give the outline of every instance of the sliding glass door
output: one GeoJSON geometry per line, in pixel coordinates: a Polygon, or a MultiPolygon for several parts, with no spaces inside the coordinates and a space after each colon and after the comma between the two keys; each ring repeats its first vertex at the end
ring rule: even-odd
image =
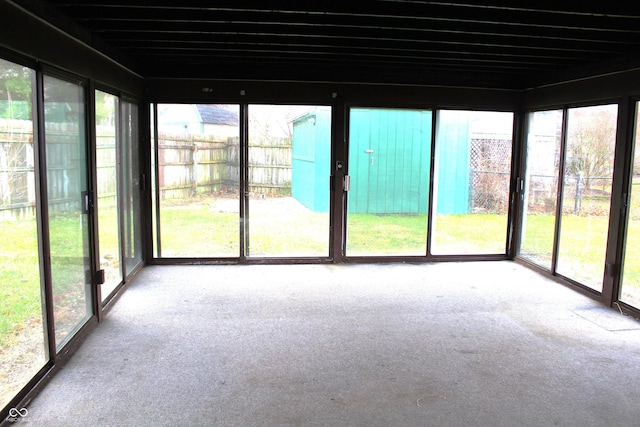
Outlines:
{"type": "Polygon", "coordinates": [[[248,105],[247,188],[248,198],[247,202],[248,218],[245,233],[245,253],[247,257],[329,257],[329,189],[331,144],[331,107],[290,105],[248,105]]]}
{"type": "Polygon", "coordinates": [[[105,273],[105,282],[101,286],[101,297],[104,302],[123,279],[120,246],[119,190],[120,152],[118,145],[118,97],[101,91],[95,91],[96,115],[96,160],[97,186],[96,209],[98,216],[98,230],[100,267],[105,273]]]}
{"type": "Polygon", "coordinates": [[[80,85],[48,76],[44,76],[44,105],[47,194],[48,198],[50,257],[56,349],[60,350],[67,340],[92,316],[90,247],[89,240],[89,220],[88,215],[91,211],[91,199],[88,193],[85,115],[85,88],[80,85]]]}
{"type": "Polygon", "coordinates": [[[432,235],[431,240],[431,252],[435,255],[506,254],[510,188],[513,125],[513,113],[498,112],[438,110],[435,156],[432,235]]]}
{"type": "Polygon", "coordinates": [[[137,104],[126,100],[120,100],[120,133],[122,154],[121,159],[122,166],[120,174],[122,182],[122,194],[120,199],[123,206],[122,210],[123,216],[121,226],[123,230],[123,247],[122,252],[125,264],[125,272],[127,276],[140,266],[143,260],[142,253],[142,207],[141,202],[142,178],[140,163],[139,125],[138,124],[139,116],[137,104]]]}
{"type": "Polygon", "coordinates": [[[103,304],[108,302],[127,276],[142,262],[141,199],[138,124],[138,108],[136,104],[101,91],[95,91],[96,107],[95,129],[96,145],[96,167],[97,185],[96,210],[98,217],[98,227],[100,268],[105,272],[105,282],[101,286],[101,296],[103,304]]]}
{"type": "Polygon", "coordinates": [[[8,62],[0,59],[0,76],[11,76],[11,82],[4,87],[4,97],[0,99],[0,343],[0,409],[6,406],[11,400],[48,361],[46,326],[42,296],[43,277],[41,277],[39,247],[39,228],[37,222],[38,197],[36,151],[38,147],[37,134],[34,130],[35,106],[35,73],[32,69],[8,62]]]}
{"type": "Polygon", "coordinates": [[[373,108],[354,108],[350,110],[349,133],[349,174],[350,187],[348,192],[346,256],[426,256],[432,129],[432,112],[428,110],[381,109],[373,108]]]}
{"type": "Polygon", "coordinates": [[[157,109],[157,124],[153,159],[157,163],[153,194],[156,205],[154,220],[156,233],[155,256],[165,258],[254,258],[329,257],[329,223],[331,136],[331,108],[323,106],[277,105],[243,105],[247,114],[241,114],[240,105],[205,104],[158,104],[157,109]],[[241,127],[248,130],[240,134],[241,127]]]}
{"type": "Polygon", "coordinates": [[[562,110],[536,112],[529,114],[529,130],[527,138],[522,227],[519,255],[541,266],[598,292],[602,292],[610,212],[617,122],[617,105],[600,105],[562,110]]]}
{"type": "Polygon", "coordinates": [[[156,255],[160,257],[239,257],[240,157],[240,126],[238,105],[206,104],[158,104],[157,109],[157,131],[154,157],[157,161],[157,175],[154,180],[157,212],[157,226],[156,255]]]}
{"type": "MultiPolygon", "coordinates": [[[[395,255],[404,256],[427,255],[427,238],[429,199],[433,113],[429,110],[373,109],[354,108],[350,110],[349,133],[349,164],[346,255],[350,256],[395,255]]],[[[431,229],[431,255],[506,254],[510,189],[513,126],[513,114],[508,112],[494,112],[438,110],[436,120],[431,229]]]]}
{"type": "Polygon", "coordinates": [[[32,69],[0,59],[0,217],[0,408],[6,409],[11,401],[27,392],[24,387],[40,376],[65,353],[65,347],[100,308],[95,291],[96,269],[104,268],[107,280],[103,287],[103,302],[142,261],[140,166],[138,162],[137,106],[104,92],[96,91],[95,127],[95,188],[90,187],[89,133],[87,129],[87,87],[73,79],[37,73],[32,69]],[[96,233],[99,239],[99,248],[92,238],[96,233]],[[98,258],[95,251],[99,252],[100,265],[92,261],[98,258]],[[126,259],[126,270],[122,264],[123,253],[126,259]]]}
{"type": "Polygon", "coordinates": [[[640,139],[640,103],[636,103],[636,110],[634,140],[634,154],[631,173],[628,205],[626,235],[626,241],[619,299],[623,302],[640,309],[640,147],[638,146],[640,139]]]}
{"type": "Polygon", "coordinates": [[[569,109],[567,113],[566,138],[560,229],[556,272],[598,291],[602,290],[610,210],[617,120],[617,104],[569,109]]]}
{"type": "Polygon", "coordinates": [[[559,180],[559,171],[562,136],[563,110],[554,110],[531,113],[529,117],[526,152],[526,165],[523,209],[520,242],[520,256],[551,271],[552,267],[555,239],[556,219],[559,180]]]}

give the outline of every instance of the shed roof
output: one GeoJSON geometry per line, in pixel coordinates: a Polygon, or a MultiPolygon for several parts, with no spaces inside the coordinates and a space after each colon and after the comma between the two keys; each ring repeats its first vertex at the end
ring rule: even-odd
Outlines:
{"type": "Polygon", "coordinates": [[[228,108],[219,105],[207,104],[197,104],[196,107],[199,113],[203,123],[209,124],[222,125],[237,126],[239,122],[238,112],[228,108]]]}

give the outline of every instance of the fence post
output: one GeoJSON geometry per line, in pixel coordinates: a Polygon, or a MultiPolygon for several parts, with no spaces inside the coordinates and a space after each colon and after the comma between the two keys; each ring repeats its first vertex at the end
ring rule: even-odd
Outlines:
{"type": "Polygon", "coordinates": [[[192,135],[192,195],[195,196],[197,195],[198,177],[198,146],[192,135]]]}

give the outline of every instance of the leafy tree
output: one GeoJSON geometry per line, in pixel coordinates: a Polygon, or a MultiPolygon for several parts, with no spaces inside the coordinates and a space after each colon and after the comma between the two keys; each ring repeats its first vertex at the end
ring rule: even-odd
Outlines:
{"type": "MultiPolygon", "coordinates": [[[[0,114],[4,117],[9,118],[14,118],[29,119],[31,115],[31,111],[22,112],[19,117],[15,117],[13,101],[30,101],[32,93],[32,84],[33,72],[28,68],[13,64],[0,60],[0,99],[6,100],[6,107],[0,110],[0,114]]],[[[22,102],[21,105],[29,105],[29,102],[22,102]]]]}
{"type": "Polygon", "coordinates": [[[27,186],[27,173],[23,169],[32,163],[32,146],[14,133],[14,127],[17,122],[12,119],[31,120],[31,99],[33,83],[33,71],[25,67],[0,60],[0,117],[9,119],[0,139],[0,165],[4,171],[0,175],[0,204],[7,204],[27,201],[28,197],[27,186]]]}
{"type": "Polygon", "coordinates": [[[96,109],[96,125],[114,125],[115,120],[116,108],[116,102],[117,98],[110,94],[100,91],[96,91],[95,107],[96,109]]]}
{"type": "Polygon", "coordinates": [[[569,120],[570,131],[568,135],[566,169],[570,175],[586,178],[584,185],[588,190],[591,186],[592,178],[601,177],[610,177],[613,172],[613,154],[615,143],[617,120],[617,112],[616,108],[594,107],[588,107],[580,109],[573,110],[569,120]]]}

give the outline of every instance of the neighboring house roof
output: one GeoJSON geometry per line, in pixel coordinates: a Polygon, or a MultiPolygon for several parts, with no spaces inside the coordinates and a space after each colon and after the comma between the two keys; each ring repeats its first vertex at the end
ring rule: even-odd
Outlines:
{"type": "Polygon", "coordinates": [[[238,112],[216,105],[197,104],[196,106],[203,123],[207,124],[222,125],[230,125],[237,126],[239,122],[238,112]]]}

